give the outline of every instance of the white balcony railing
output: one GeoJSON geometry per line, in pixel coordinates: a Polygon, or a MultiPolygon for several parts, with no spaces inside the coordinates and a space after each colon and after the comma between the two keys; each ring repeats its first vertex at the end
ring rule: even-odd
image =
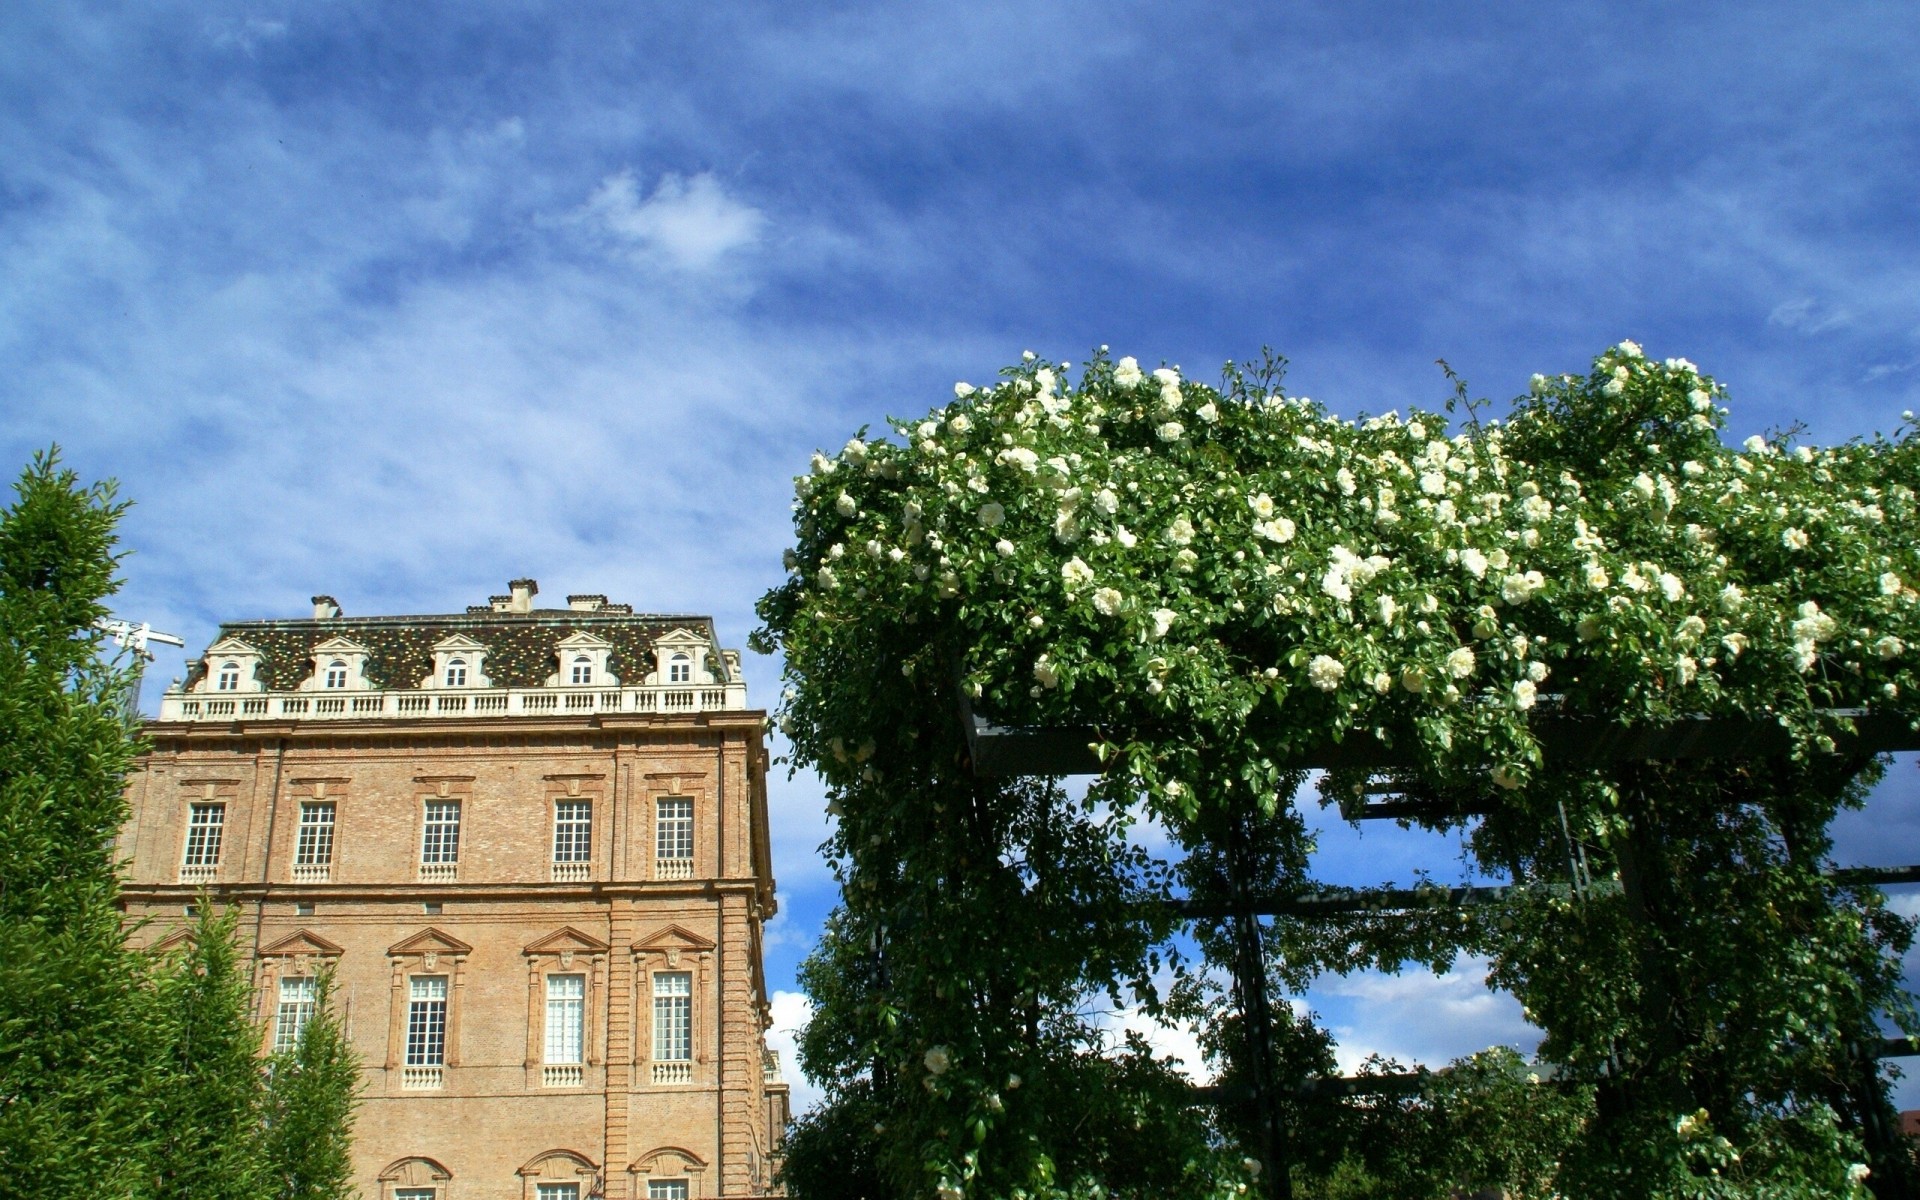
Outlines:
{"type": "Polygon", "coordinates": [[[458,863],[420,863],[418,878],[420,882],[436,883],[455,882],[458,878],[458,863]]]}
{"type": "Polygon", "coordinates": [[[584,1085],[584,1066],[579,1064],[552,1064],[542,1066],[542,1087],[579,1087],[584,1085]]]}
{"type": "Polygon", "coordinates": [[[655,878],[663,880],[682,880],[691,879],[694,874],[694,861],[690,858],[657,858],[655,864],[655,878]]]}
{"type": "Polygon", "coordinates": [[[295,864],[292,868],[292,878],[294,883],[327,883],[330,879],[330,864],[295,864]]]}
{"type": "Polygon", "coordinates": [[[555,882],[577,882],[589,880],[592,865],[588,862],[552,862],[551,867],[551,879],[555,882]]]}
{"type": "Polygon", "coordinates": [[[444,1078],[444,1068],[440,1066],[403,1066],[402,1071],[402,1088],[408,1090],[437,1090],[443,1088],[444,1078]]]}
{"type": "Polygon", "coordinates": [[[692,1083],[693,1074],[693,1063],[685,1061],[656,1061],[651,1066],[651,1082],[656,1085],[679,1085],[692,1083]]]}
{"type": "Polygon", "coordinates": [[[193,865],[180,867],[179,879],[180,883],[200,883],[214,881],[218,872],[218,865],[193,865]]]}
{"type": "Polygon", "coordinates": [[[703,686],[648,686],[614,689],[567,688],[368,692],[328,695],[313,693],[274,693],[234,698],[214,698],[199,694],[176,693],[163,696],[160,707],[161,721],[230,721],[238,719],[362,720],[385,718],[461,718],[477,716],[632,714],[686,714],[747,709],[745,683],[703,686]]]}

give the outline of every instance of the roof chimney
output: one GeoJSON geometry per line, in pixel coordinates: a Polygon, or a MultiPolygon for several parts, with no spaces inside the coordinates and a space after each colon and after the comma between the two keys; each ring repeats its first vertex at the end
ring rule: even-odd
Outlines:
{"type": "Polygon", "coordinates": [[[532,598],[538,591],[537,582],[529,578],[510,580],[511,597],[508,608],[509,612],[525,614],[532,611],[532,598]]]}
{"type": "Polygon", "coordinates": [[[575,611],[592,612],[603,610],[607,603],[607,596],[597,594],[580,594],[567,596],[569,608],[575,611]]]}
{"type": "Polygon", "coordinates": [[[334,598],[328,595],[317,595],[310,598],[313,605],[313,619],[320,620],[338,618],[343,615],[339,604],[334,598]]]}

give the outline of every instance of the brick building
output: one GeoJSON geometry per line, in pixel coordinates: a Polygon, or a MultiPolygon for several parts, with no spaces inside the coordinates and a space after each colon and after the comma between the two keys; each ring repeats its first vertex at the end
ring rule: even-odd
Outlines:
{"type": "Polygon", "coordinates": [[[239,908],[255,968],[263,1050],[290,1041],[311,1008],[315,971],[330,962],[366,1079],[354,1145],[358,1183],[366,1200],[651,1200],[767,1194],[788,1100],[762,1036],[769,1022],[760,933],[775,904],[768,843],[762,713],[748,708],[736,652],[719,647],[709,618],[636,614],[599,596],[571,596],[565,609],[534,608],[535,583],[520,579],[508,594],[448,616],[346,618],[331,597],[317,597],[311,619],[234,621],[163,698],[149,753],[131,777],[125,903],[150,942],[172,937],[202,886],[239,908]]]}

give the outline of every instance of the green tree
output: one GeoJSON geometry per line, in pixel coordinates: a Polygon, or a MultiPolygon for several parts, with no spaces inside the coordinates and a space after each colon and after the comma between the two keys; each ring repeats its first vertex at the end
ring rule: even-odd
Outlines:
{"type": "Polygon", "coordinates": [[[359,1063],[347,1037],[343,1019],[335,1005],[335,980],[331,969],[323,969],[316,981],[316,1007],[292,1048],[275,1054],[269,1063],[265,1103],[264,1154],[274,1200],[350,1200],[358,1194],[352,1183],[351,1131],[360,1084],[359,1063]]]}
{"type": "Polygon", "coordinates": [[[262,1142],[263,1078],[258,1053],[261,1032],[249,1017],[251,984],[234,945],[239,910],[220,906],[203,891],[192,930],[162,965],[157,988],[167,1057],[154,1092],[159,1138],[152,1161],[153,1200],[261,1200],[268,1188],[262,1142]]]}
{"type": "Polygon", "coordinates": [[[36,1196],[74,1199],[138,1195],[154,1130],[148,1107],[156,1064],[152,1041],[153,997],[143,988],[143,962],[125,950],[115,868],[115,840],[126,814],[122,783],[137,748],[125,707],[128,671],[105,660],[95,622],[108,614],[103,602],[118,589],[115,525],[125,508],[109,483],[85,487],[48,452],[35,457],[15,486],[15,502],[0,512],[0,1179],[29,1183],[36,1196]]]}

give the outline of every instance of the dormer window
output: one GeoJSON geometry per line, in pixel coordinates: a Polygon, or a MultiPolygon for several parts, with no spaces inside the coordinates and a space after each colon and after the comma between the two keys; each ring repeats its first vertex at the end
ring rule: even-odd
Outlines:
{"type": "Polygon", "coordinates": [[[690,683],[692,676],[692,661],[686,654],[676,653],[669,659],[669,683],[690,683]]]}
{"type": "Polygon", "coordinates": [[[574,658],[571,666],[570,681],[573,685],[587,685],[593,682],[593,672],[592,659],[585,655],[579,655],[574,658]]]}
{"type": "Polygon", "coordinates": [[[348,669],[346,663],[340,660],[335,660],[329,663],[325,673],[324,686],[329,689],[343,689],[347,686],[348,676],[348,669]]]}
{"type": "Polygon", "coordinates": [[[218,673],[216,685],[216,691],[237,691],[239,687],[240,671],[238,663],[229,661],[222,664],[218,673]]]}
{"type": "Polygon", "coordinates": [[[448,661],[445,673],[445,686],[450,687],[466,687],[468,672],[467,665],[464,659],[456,658],[448,661]]]}

